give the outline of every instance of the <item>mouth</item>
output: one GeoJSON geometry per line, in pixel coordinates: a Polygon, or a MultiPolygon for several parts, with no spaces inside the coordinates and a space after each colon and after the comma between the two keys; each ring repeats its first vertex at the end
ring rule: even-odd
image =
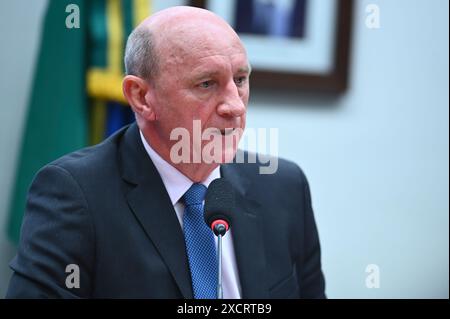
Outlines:
{"type": "Polygon", "coordinates": [[[231,135],[235,132],[236,128],[227,128],[219,130],[221,135],[223,136],[227,136],[231,135]]]}

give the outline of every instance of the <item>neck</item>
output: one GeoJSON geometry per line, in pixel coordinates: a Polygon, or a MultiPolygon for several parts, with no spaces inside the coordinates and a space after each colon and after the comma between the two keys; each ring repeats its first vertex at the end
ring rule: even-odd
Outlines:
{"type": "Polygon", "coordinates": [[[204,164],[200,163],[196,164],[192,163],[193,164],[173,164],[169,161],[167,161],[183,174],[195,183],[199,183],[205,180],[212,172],[215,169],[220,165],[216,163],[212,164],[204,164]]]}

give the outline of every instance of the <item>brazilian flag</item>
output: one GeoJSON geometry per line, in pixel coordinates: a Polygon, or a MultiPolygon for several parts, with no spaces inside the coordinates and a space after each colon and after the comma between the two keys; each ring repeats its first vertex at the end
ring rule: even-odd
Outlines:
{"type": "Polygon", "coordinates": [[[98,143],[121,127],[133,121],[134,117],[122,93],[121,83],[124,71],[123,57],[126,40],[132,29],[151,13],[151,0],[49,0],[44,23],[40,47],[22,140],[17,167],[15,183],[11,198],[9,220],[7,225],[9,238],[17,244],[19,238],[27,191],[34,175],[44,165],[67,153],[86,146],[98,143]]]}

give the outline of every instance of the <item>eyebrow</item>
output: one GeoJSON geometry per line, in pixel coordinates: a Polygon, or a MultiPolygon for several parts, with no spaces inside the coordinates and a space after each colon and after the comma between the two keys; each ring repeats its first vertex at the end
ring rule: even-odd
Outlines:
{"type": "Polygon", "coordinates": [[[195,77],[194,81],[199,81],[206,78],[211,78],[215,76],[220,72],[216,71],[206,71],[201,73],[195,77]]]}
{"type": "MultiPolygon", "coordinates": [[[[204,79],[211,78],[215,77],[217,74],[220,74],[220,71],[206,71],[199,74],[194,78],[194,82],[196,82],[200,81],[204,79]]],[[[249,76],[251,72],[251,67],[249,64],[248,66],[242,67],[240,67],[237,71],[237,73],[243,74],[241,73],[247,73],[249,76]]]]}
{"type": "Polygon", "coordinates": [[[238,71],[238,73],[245,73],[250,74],[252,70],[250,65],[247,65],[249,66],[239,68],[238,71]]]}

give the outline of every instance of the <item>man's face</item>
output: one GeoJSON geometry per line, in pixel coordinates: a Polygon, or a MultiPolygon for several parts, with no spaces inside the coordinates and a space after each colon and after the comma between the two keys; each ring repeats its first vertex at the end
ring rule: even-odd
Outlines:
{"type": "MultiPolygon", "coordinates": [[[[245,50],[236,35],[228,30],[210,26],[207,33],[204,28],[196,29],[198,25],[186,31],[180,29],[175,36],[158,40],[165,42],[159,45],[160,66],[158,75],[152,84],[153,93],[149,95],[156,114],[155,128],[160,136],[160,140],[169,143],[164,147],[166,152],[178,141],[170,141],[170,134],[174,128],[185,128],[189,131],[191,138],[190,148],[192,153],[193,121],[199,119],[203,133],[206,128],[217,128],[217,138],[222,140],[222,161],[228,161],[232,159],[237,149],[237,143],[241,135],[237,139],[229,148],[225,146],[226,135],[222,134],[226,128],[239,129],[243,130],[245,126],[246,109],[249,97],[249,66],[245,50]]],[[[202,149],[209,141],[205,140],[201,145],[202,149]]]]}

